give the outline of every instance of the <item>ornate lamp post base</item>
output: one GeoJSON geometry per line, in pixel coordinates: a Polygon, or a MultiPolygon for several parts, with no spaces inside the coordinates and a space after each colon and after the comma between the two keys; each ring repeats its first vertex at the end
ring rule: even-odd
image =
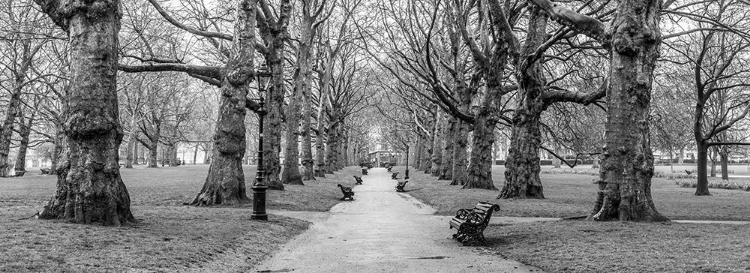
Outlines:
{"type": "Polygon", "coordinates": [[[268,220],[268,216],[266,213],[265,204],[266,206],[266,196],[267,186],[260,184],[262,185],[254,185],[251,187],[253,191],[253,211],[251,216],[251,220],[268,220]]]}

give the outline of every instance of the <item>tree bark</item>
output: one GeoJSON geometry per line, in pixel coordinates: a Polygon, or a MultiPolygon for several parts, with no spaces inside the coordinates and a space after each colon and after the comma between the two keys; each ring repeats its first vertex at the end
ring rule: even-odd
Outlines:
{"type": "Polygon", "coordinates": [[[133,126],[130,127],[134,129],[131,129],[130,136],[128,137],[128,141],[126,151],[126,157],[125,168],[133,168],[134,158],[135,158],[136,142],[135,138],[137,137],[136,132],[136,128],[135,130],[133,126]]]}
{"type": "Polygon", "coordinates": [[[301,100],[299,91],[296,87],[291,97],[291,101],[286,112],[286,141],[284,167],[282,171],[281,178],[282,183],[296,185],[304,185],[302,181],[302,177],[299,171],[299,129],[301,100]]]}
{"type": "Polygon", "coordinates": [[[709,196],[711,195],[709,191],[708,184],[707,172],[708,150],[709,147],[706,141],[697,141],[696,172],[697,179],[697,183],[695,195],[702,196],[709,196]]]}
{"type": "Polygon", "coordinates": [[[543,187],[539,175],[540,171],[539,146],[541,142],[541,133],[539,128],[540,120],[540,112],[532,108],[537,105],[533,103],[528,103],[528,100],[534,100],[534,95],[530,92],[526,92],[524,98],[520,103],[513,120],[511,136],[511,142],[505,164],[505,183],[501,192],[498,198],[544,198],[543,187]]]}
{"type": "Polygon", "coordinates": [[[143,155],[141,146],[137,141],[132,145],[134,145],[133,156],[134,157],[133,161],[133,165],[139,165],[144,163],[145,161],[145,159],[141,156],[143,155]]]}
{"type": "Polygon", "coordinates": [[[136,222],[131,212],[129,195],[119,173],[118,152],[123,135],[119,119],[116,81],[119,22],[121,16],[119,0],[105,0],[94,2],[72,1],[73,9],[68,6],[61,6],[61,1],[45,0],[34,0],[55,22],[69,33],[70,49],[70,70],[72,75],[64,126],[67,144],[63,159],[58,169],[57,191],[40,213],[40,219],[62,219],[85,224],[96,223],[118,226],[136,222]]]}
{"type": "Polygon", "coordinates": [[[21,117],[19,124],[19,134],[20,140],[18,153],[16,157],[15,165],[14,170],[16,173],[21,172],[25,172],[26,160],[26,156],[28,148],[29,143],[29,139],[31,131],[31,127],[33,122],[34,116],[32,115],[28,122],[28,124],[24,123],[23,119],[21,117]]]}
{"type": "Polygon", "coordinates": [[[340,171],[341,170],[346,166],[348,160],[346,152],[348,148],[349,142],[348,130],[344,130],[343,122],[340,128],[340,138],[341,136],[339,143],[340,147],[339,150],[339,154],[336,163],[336,170],[340,171]]]}
{"type": "Polygon", "coordinates": [[[450,185],[464,185],[467,178],[467,157],[468,137],[469,125],[465,122],[461,121],[457,121],[456,125],[457,127],[454,138],[455,143],[453,149],[453,164],[452,168],[453,170],[452,181],[450,185]]]}
{"type": "Polygon", "coordinates": [[[196,144],[194,147],[193,159],[192,164],[195,165],[197,164],[197,156],[200,144],[196,144]]]}
{"type": "Polygon", "coordinates": [[[445,121],[443,118],[444,114],[441,114],[439,110],[436,119],[435,126],[433,132],[433,138],[431,154],[431,166],[430,171],[432,176],[440,176],[441,170],[443,150],[442,143],[444,135],[444,125],[445,121]]]}
{"type": "Polygon", "coordinates": [[[147,165],[148,168],[158,168],[158,140],[152,140],[151,142],[147,148],[149,152],[149,157],[147,165]]]}
{"type": "Polygon", "coordinates": [[[321,83],[319,99],[319,107],[317,115],[317,122],[316,145],[316,154],[317,168],[314,174],[318,177],[325,177],[326,169],[325,160],[325,127],[327,123],[327,119],[325,111],[326,107],[326,102],[328,98],[327,78],[330,77],[329,73],[327,70],[325,74],[326,79],[321,79],[320,81],[321,83]]]}
{"type": "Polygon", "coordinates": [[[249,85],[253,81],[254,71],[254,51],[257,4],[255,0],[243,0],[238,3],[237,18],[235,25],[235,38],[222,82],[219,114],[213,139],[214,143],[211,163],[208,174],[202,189],[190,203],[197,206],[242,203],[248,200],[246,193],[245,179],[242,167],[242,161],[246,148],[246,128],[244,123],[246,114],[246,101],[249,85]]]}
{"type": "Polygon", "coordinates": [[[444,139],[442,144],[443,146],[441,160],[440,173],[437,180],[452,180],[453,176],[453,158],[454,142],[456,133],[458,125],[457,124],[458,122],[456,118],[452,117],[448,117],[447,123],[445,127],[444,139]]]}
{"type": "Polygon", "coordinates": [[[422,147],[420,150],[421,155],[419,163],[421,169],[427,174],[431,174],[432,157],[431,159],[433,148],[432,146],[434,141],[433,140],[434,134],[429,136],[425,135],[420,142],[420,147],[422,147]]]}
{"type": "MultiPolygon", "coordinates": [[[[340,135],[339,133],[340,123],[338,120],[338,116],[334,114],[330,120],[331,124],[328,130],[328,137],[326,155],[325,159],[326,173],[329,174],[333,174],[336,169],[337,160],[338,162],[340,135]]],[[[336,109],[332,109],[332,111],[336,111],[336,109]]]]}
{"type": "Polygon", "coordinates": [[[721,145],[719,154],[721,163],[721,172],[722,180],[726,180],[725,181],[729,179],[728,174],[728,162],[729,154],[728,150],[726,146],[722,146],[721,145]]]}
{"type": "Polygon", "coordinates": [[[588,218],[599,221],[613,220],[628,221],[669,221],[657,211],[651,195],[651,179],[654,173],[653,156],[650,145],[649,128],[649,121],[650,94],[654,77],[653,72],[658,57],[661,38],[659,22],[661,1],[645,0],[622,0],[619,4],[615,16],[611,22],[612,35],[609,89],[607,95],[607,105],[606,144],[601,165],[599,190],[594,208],[588,218]]]}
{"type": "Polygon", "coordinates": [[[54,175],[58,174],[58,167],[65,148],[66,143],[67,143],[62,124],[56,124],[55,141],[54,146],[54,150],[52,156],[50,170],[50,174],[54,175]]]}
{"type": "MultiPolygon", "coordinates": [[[[540,170],[539,147],[541,145],[540,116],[547,106],[543,98],[543,94],[546,83],[542,66],[541,60],[529,60],[529,58],[522,58],[520,62],[516,67],[516,72],[519,82],[518,104],[512,121],[511,142],[506,160],[505,184],[498,198],[544,198],[543,187],[539,176],[540,170]]],[[[539,7],[531,7],[529,16],[528,35],[521,56],[531,55],[546,39],[547,16],[539,7]]]]}
{"type": "Polygon", "coordinates": [[[307,10],[304,12],[302,21],[300,43],[298,48],[297,69],[299,70],[294,73],[300,77],[295,78],[295,88],[299,88],[302,95],[301,116],[302,120],[301,124],[300,135],[302,139],[301,151],[302,163],[303,167],[302,180],[314,180],[314,163],[312,151],[312,136],[311,132],[312,122],[312,87],[311,89],[312,77],[311,64],[312,44],[314,36],[314,32],[313,28],[314,18],[310,16],[309,9],[314,8],[307,4],[307,10]]]}
{"type": "Polygon", "coordinates": [[[494,133],[495,125],[495,121],[490,119],[491,112],[485,110],[480,110],[480,112],[476,115],[472,140],[472,147],[471,156],[468,169],[468,173],[466,182],[463,187],[464,189],[475,188],[497,190],[493,182],[491,174],[493,161],[492,154],[492,150],[495,138],[494,133]]]}
{"type": "Polygon", "coordinates": [[[284,105],[285,87],[283,63],[284,59],[283,51],[289,38],[289,34],[287,30],[292,7],[291,0],[280,0],[277,16],[270,14],[266,14],[266,10],[263,11],[263,20],[257,23],[266,46],[266,50],[263,54],[272,74],[270,88],[267,93],[266,107],[267,113],[265,117],[264,129],[263,158],[264,169],[266,170],[265,185],[272,190],[284,190],[284,185],[280,179],[281,167],[280,156],[282,129],[282,115],[281,110],[284,105]]]}
{"type": "MultiPolygon", "coordinates": [[[[286,141],[284,167],[282,171],[281,178],[282,184],[303,185],[302,178],[298,166],[300,157],[299,144],[301,112],[303,107],[303,100],[305,84],[304,74],[307,68],[299,67],[308,65],[304,63],[298,63],[298,67],[295,70],[295,83],[292,94],[290,98],[290,102],[285,112],[286,120],[286,141]]],[[[303,52],[298,55],[298,62],[303,61],[299,59],[301,58],[307,63],[309,53],[302,56],[303,52]]],[[[309,127],[306,129],[309,131],[309,127]]]]}
{"type": "Polygon", "coordinates": [[[169,143],[165,145],[167,149],[163,149],[166,156],[168,164],[171,167],[175,167],[180,165],[180,163],[177,156],[177,150],[176,143],[169,143]]]}
{"type": "Polygon", "coordinates": [[[274,39],[273,43],[269,48],[269,53],[265,56],[272,72],[271,87],[268,92],[268,98],[266,107],[267,113],[265,117],[264,134],[267,134],[267,138],[264,138],[263,149],[264,167],[266,171],[265,183],[268,188],[272,190],[284,190],[284,185],[280,179],[281,168],[279,154],[280,156],[282,127],[282,117],[281,110],[284,104],[285,83],[283,77],[283,67],[281,53],[284,41],[283,39],[274,39]]]}

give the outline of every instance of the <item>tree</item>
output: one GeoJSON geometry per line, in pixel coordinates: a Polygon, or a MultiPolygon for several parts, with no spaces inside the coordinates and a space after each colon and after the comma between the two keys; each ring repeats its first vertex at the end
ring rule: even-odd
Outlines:
{"type": "Polygon", "coordinates": [[[246,146],[245,139],[245,124],[246,102],[249,85],[254,76],[255,31],[257,4],[255,0],[243,0],[238,3],[237,10],[237,20],[235,26],[235,38],[222,82],[221,91],[220,113],[214,137],[214,150],[208,175],[201,192],[189,203],[195,205],[236,204],[247,200],[244,174],[242,168],[242,159],[244,155],[246,146]]]}
{"type": "Polygon", "coordinates": [[[598,193],[594,208],[588,218],[599,221],[609,220],[632,221],[666,221],[667,218],[656,211],[651,194],[651,178],[653,174],[653,157],[650,145],[648,118],[653,74],[662,38],[659,23],[660,11],[663,7],[661,1],[641,0],[623,0],[619,1],[610,27],[605,30],[603,23],[596,19],[576,12],[546,0],[533,0],[533,4],[539,7],[555,20],[563,24],[568,25],[606,46],[611,54],[607,99],[606,145],[602,160],[598,193]]]}
{"type": "MultiPolygon", "coordinates": [[[[745,90],[750,84],[746,79],[750,74],[745,53],[750,46],[746,33],[745,22],[748,18],[744,11],[748,5],[743,1],[714,1],[696,4],[702,6],[701,14],[691,13],[685,16],[679,9],[671,12],[695,20],[693,28],[700,31],[690,33],[670,47],[681,61],[692,64],[693,71],[689,75],[694,79],[695,103],[693,118],[693,134],[697,149],[697,185],[695,195],[709,195],[707,172],[708,151],[711,146],[740,145],[750,145],[750,143],[728,141],[725,132],[731,128],[742,123],[750,110],[750,94],[745,90]]],[[[719,147],[720,153],[724,159],[729,155],[726,147],[719,147]]]]}
{"type": "Polygon", "coordinates": [[[67,145],[64,155],[64,166],[58,167],[57,191],[54,196],[45,206],[39,217],[43,219],[64,219],[87,224],[97,222],[106,225],[123,225],[136,222],[130,210],[130,198],[119,172],[118,154],[119,146],[123,136],[117,109],[116,77],[117,63],[117,36],[120,26],[120,3],[116,0],[106,0],[94,2],[75,2],[77,8],[72,10],[63,1],[53,0],[34,0],[52,21],[68,33],[70,44],[70,68],[72,77],[67,104],[64,129],[67,140],[67,145]]]}

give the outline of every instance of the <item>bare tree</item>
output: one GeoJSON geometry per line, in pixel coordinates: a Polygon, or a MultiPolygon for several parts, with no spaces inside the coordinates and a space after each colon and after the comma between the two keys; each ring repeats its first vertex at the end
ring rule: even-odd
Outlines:
{"type": "MultiPolygon", "coordinates": [[[[701,2],[695,4],[703,8],[699,10],[670,10],[672,16],[677,15],[681,18],[687,17],[695,22],[691,29],[701,30],[681,37],[670,48],[678,58],[693,65],[693,70],[690,76],[694,78],[695,104],[693,119],[693,134],[697,149],[697,177],[698,181],[695,195],[709,195],[707,174],[708,152],[710,147],[730,145],[750,145],[750,143],[728,141],[725,132],[734,126],[742,123],[750,110],[750,94],[744,90],[750,85],[746,79],[750,72],[747,59],[744,55],[750,45],[745,22],[748,18],[744,11],[749,5],[744,1],[731,1],[722,1],[701,2]]],[[[726,158],[728,151],[725,147],[719,147],[722,158],[726,158]]]]}
{"type": "Polygon", "coordinates": [[[57,191],[40,214],[41,219],[64,219],[86,224],[95,222],[117,226],[136,222],[130,210],[130,201],[128,192],[119,174],[118,152],[122,134],[117,108],[116,78],[117,62],[117,36],[120,26],[119,20],[120,4],[117,0],[82,3],[72,11],[66,7],[62,1],[50,0],[36,0],[43,11],[60,27],[68,33],[70,44],[70,68],[72,77],[67,104],[65,128],[67,143],[65,154],[65,165],[58,167],[57,191]]]}

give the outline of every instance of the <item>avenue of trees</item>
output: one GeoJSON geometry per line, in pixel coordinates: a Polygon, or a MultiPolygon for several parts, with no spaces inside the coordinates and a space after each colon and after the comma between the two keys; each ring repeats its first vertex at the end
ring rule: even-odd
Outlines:
{"type": "Polygon", "coordinates": [[[655,161],[662,158],[682,162],[685,151],[695,151],[697,195],[709,195],[708,177],[719,163],[725,180],[730,159],[747,144],[747,116],[750,111],[749,73],[750,21],[746,12],[750,4],[741,0],[584,0],[563,1],[541,0],[222,0],[210,1],[110,0],[7,0],[0,6],[0,178],[25,171],[28,150],[52,161],[51,173],[57,175],[57,190],[39,217],[118,226],[134,222],[128,192],[118,170],[142,164],[152,168],[185,164],[178,156],[178,147],[193,149],[193,164],[199,151],[209,166],[204,185],[187,204],[202,206],[248,202],[247,178],[241,166],[252,162],[257,152],[259,96],[264,96],[264,183],[272,190],[283,190],[286,184],[303,185],[348,166],[370,161],[368,151],[380,149],[408,153],[412,168],[459,187],[498,190],[498,198],[545,198],[539,156],[554,158],[555,166],[578,164],[570,156],[587,158],[600,170],[590,220],[667,221],[655,208],[650,191],[655,161]],[[493,181],[492,172],[499,149],[505,156],[504,181],[493,181]],[[266,66],[272,75],[266,89],[259,90],[255,72],[266,66]]]}

